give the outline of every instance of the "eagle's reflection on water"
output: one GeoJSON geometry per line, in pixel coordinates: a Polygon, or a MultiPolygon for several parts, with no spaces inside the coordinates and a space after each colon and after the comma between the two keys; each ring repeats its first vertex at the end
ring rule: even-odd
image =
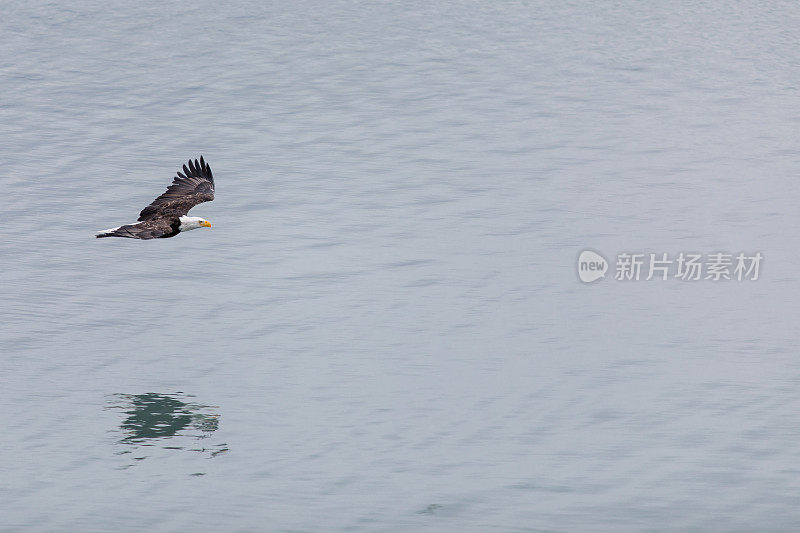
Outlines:
{"type": "MultiPolygon", "coordinates": [[[[202,445],[219,427],[219,414],[214,410],[218,407],[199,404],[191,401],[191,395],[179,392],[170,394],[148,393],[135,395],[123,394],[115,394],[108,409],[119,409],[127,416],[120,424],[119,429],[123,436],[117,443],[128,448],[118,454],[138,454],[137,450],[141,447],[158,447],[168,450],[186,450],[205,454],[209,457],[215,457],[229,450],[226,444],[214,444],[202,445]]],[[[140,460],[147,458],[144,456],[133,459],[140,460]]]]}

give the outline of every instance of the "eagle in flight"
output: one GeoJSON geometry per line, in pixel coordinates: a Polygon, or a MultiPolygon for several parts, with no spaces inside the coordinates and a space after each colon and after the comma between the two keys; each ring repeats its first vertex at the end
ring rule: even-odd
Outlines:
{"type": "Polygon", "coordinates": [[[111,237],[122,237],[140,239],[169,238],[181,232],[204,227],[211,227],[211,223],[202,218],[187,216],[188,211],[198,204],[214,200],[214,181],[211,169],[201,156],[199,160],[189,161],[188,166],[183,164],[183,173],[179,172],[167,190],[141,211],[137,222],[101,231],[96,234],[96,238],[111,237]]]}

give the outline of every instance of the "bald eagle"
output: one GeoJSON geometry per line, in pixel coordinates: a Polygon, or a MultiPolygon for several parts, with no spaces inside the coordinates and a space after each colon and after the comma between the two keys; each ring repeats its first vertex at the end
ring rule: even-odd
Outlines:
{"type": "Polygon", "coordinates": [[[199,160],[189,161],[188,166],[183,164],[183,174],[179,171],[167,190],[141,211],[137,223],[130,224],[104,230],[96,234],[96,238],[111,237],[122,237],[140,239],[169,238],[181,232],[204,227],[211,227],[211,223],[202,218],[186,216],[189,210],[200,203],[214,200],[214,181],[211,169],[201,156],[199,160]]]}

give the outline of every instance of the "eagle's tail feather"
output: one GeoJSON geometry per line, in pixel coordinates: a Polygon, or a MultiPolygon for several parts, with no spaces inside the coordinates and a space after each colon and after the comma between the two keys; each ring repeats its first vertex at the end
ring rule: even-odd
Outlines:
{"type": "Polygon", "coordinates": [[[108,229],[98,232],[96,235],[97,238],[112,237],[117,237],[138,238],[136,234],[130,230],[136,225],[126,225],[118,227],[108,229]]]}

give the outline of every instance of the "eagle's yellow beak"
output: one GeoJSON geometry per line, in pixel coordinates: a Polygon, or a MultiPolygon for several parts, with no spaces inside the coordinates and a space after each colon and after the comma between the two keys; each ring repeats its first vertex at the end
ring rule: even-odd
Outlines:
{"type": "Polygon", "coordinates": [[[201,226],[206,227],[212,227],[212,224],[210,222],[206,221],[202,221],[200,224],[201,226]]]}

